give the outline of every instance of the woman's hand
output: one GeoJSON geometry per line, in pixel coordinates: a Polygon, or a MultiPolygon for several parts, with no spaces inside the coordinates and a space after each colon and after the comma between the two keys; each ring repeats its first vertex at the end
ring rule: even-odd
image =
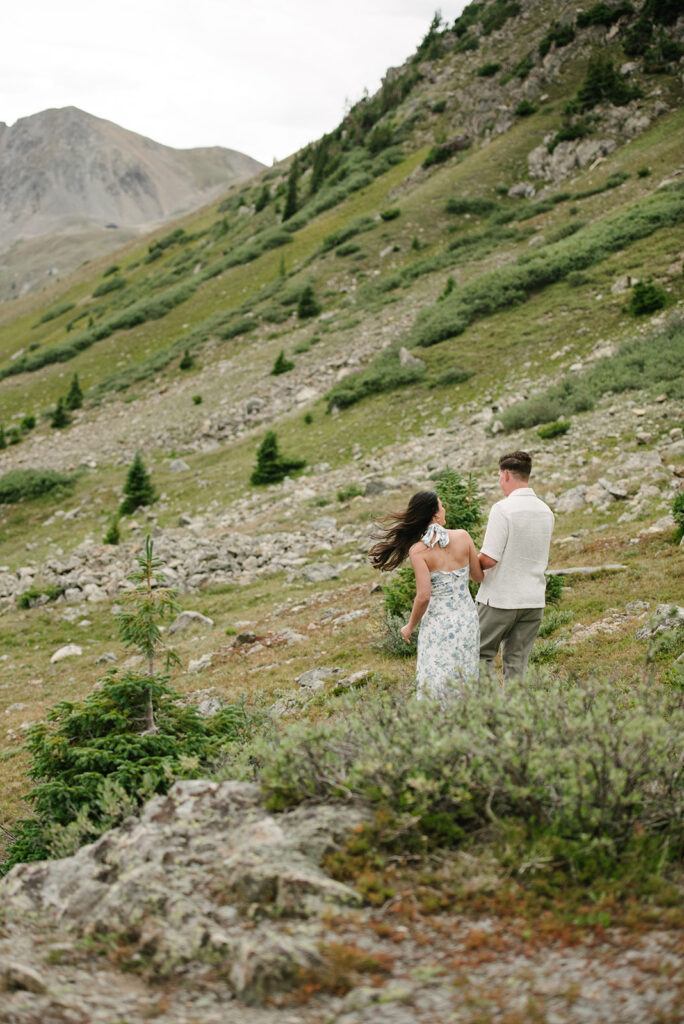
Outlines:
{"type": "Polygon", "coordinates": [[[410,641],[413,629],[407,624],[401,628],[400,632],[402,637],[406,643],[410,643],[410,641]]]}

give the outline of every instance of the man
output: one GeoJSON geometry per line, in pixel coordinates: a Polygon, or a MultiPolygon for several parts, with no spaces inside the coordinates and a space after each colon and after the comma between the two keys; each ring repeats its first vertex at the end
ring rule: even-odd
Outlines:
{"type": "Polygon", "coordinates": [[[545,602],[545,577],[554,522],[554,514],[528,484],[531,471],[531,456],[524,451],[516,451],[499,459],[499,484],[506,497],[492,506],[479,560],[485,575],[477,596],[481,635],[480,642],[480,658],[485,668],[490,669],[501,644],[504,681],[524,675],[529,656],[540,626],[545,602]]]}

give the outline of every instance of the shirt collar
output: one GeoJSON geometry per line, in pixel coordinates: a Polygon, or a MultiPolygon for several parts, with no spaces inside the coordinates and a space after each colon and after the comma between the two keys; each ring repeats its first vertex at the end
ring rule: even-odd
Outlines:
{"type": "Polygon", "coordinates": [[[517,488],[508,495],[509,498],[513,497],[517,495],[524,496],[531,495],[536,496],[535,491],[530,487],[520,487],[522,488],[517,488]]]}

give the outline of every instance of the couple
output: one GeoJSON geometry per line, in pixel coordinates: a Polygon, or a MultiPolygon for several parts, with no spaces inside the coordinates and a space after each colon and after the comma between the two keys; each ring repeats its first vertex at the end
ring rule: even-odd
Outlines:
{"type": "Polygon", "coordinates": [[[405,642],[422,619],[418,642],[417,695],[446,699],[457,685],[478,677],[479,662],[490,668],[501,644],[504,681],[523,675],[542,617],[545,600],[545,576],[554,521],[553,513],[529,486],[531,456],[518,450],[499,459],[499,484],[506,497],[492,506],[481,552],[477,553],[471,537],[465,530],[446,530],[444,507],[434,491],[415,493],[405,511],[392,515],[383,539],[371,549],[370,557],[374,567],[387,570],[398,567],[408,554],[415,574],[417,593],[408,623],[400,630],[405,642]],[[481,584],[475,609],[468,587],[468,577],[481,584]]]}

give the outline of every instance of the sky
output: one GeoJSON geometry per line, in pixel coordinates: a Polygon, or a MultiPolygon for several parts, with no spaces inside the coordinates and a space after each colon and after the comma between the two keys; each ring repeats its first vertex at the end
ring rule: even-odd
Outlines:
{"type": "Polygon", "coordinates": [[[451,23],[467,4],[461,0],[360,0],[174,0],[115,0],[106,4],[86,0],[24,0],[3,13],[3,58],[0,64],[0,120],[11,126],[18,119],[52,107],[75,106],[165,144],[180,148],[220,145],[243,152],[267,164],[284,158],[334,128],[344,115],[346,106],[377,89],[387,68],[403,63],[425,35],[438,5],[446,22],[451,23]]]}

